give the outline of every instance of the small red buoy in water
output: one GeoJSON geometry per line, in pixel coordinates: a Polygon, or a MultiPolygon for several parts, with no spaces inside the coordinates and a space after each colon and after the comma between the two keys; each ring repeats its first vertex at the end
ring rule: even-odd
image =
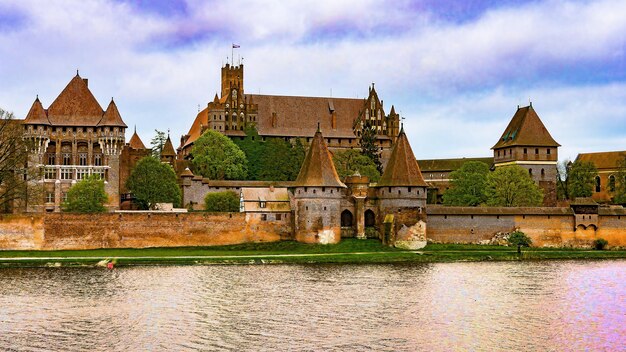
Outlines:
{"type": "Polygon", "coordinates": [[[114,267],[114,266],[113,262],[109,262],[108,264],[107,262],[107,268],[109,269],[113,269],[114,267]]]}

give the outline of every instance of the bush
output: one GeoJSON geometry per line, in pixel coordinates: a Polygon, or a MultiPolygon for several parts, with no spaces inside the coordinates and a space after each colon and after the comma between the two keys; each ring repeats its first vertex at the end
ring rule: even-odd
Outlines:
{"type": "Polygon", "coordinates": [[[226,191],[224,192],[218,192],[208,193],[205,197],[205,210],[211,212],[239,212],[240,206],[240,202],[239,195],[232,191],[226,191]]]}
{"type": "Polygon", "coordinates": [[[108,199],[104,187],[104,181],[95,175],[91,175],[72,186],[67,193],[67,201],[63,203],[63,210],[67,212],[92,213],[104,212],[107,210],[104,206],[108,199]]]}
{"type": "Polygon", "coordinates": [[[597,238],[599,239],[594,240],[592,246],[595,250],[604,250],[608,244],[608,241],[602,238],[597,238]]]}
{"type": "Polygon", "coordinates": [[[510,245],[517,246],[517,252],[521,254],[521,247],[528,247],[532,244],[532,240],[524,233],[518,230],[512,233],[511,233],[508,239],[508,242],[510,245]]]}

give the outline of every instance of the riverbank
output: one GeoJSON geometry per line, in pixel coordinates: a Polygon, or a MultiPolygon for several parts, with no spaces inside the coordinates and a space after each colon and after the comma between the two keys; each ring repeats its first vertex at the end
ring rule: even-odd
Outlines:
{"type": "Polygon", "coordinates": [[[117,266],[132,265],[181,265],[226,264],[352,263],[399,263],[477,261],[509,261],[555,259],[611,259],[626,258],[626,250],[604,250],[606,251],[555,248],[525,248],[521,256],[517,255],[515,247],[476,245],[430,244],[420,251],[409,251],[383,246],[378,240],[366,240],[346,239],[335,245],[312,245],[289,241],[266,243],[251,243],[238,245],[207,247],[150,248],[144,249],[109,249],[54,251],[0,251],[0,267],[106,266],[111,261],[117,266]]]}

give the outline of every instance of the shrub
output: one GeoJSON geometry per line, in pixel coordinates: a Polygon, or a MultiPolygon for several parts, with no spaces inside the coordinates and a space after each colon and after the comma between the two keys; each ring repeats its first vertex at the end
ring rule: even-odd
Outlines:
{"type": "Polygon", "coordinates": [[[532,240],[524,233],[518,230],[512,233],[511,233],[508,239],[508,242],[510,245],[517,246],[517,252],[521,254],[521,247],[528,247],[532,244],[532,240]]]}
{"type": "Polygon", "coordinates": [[[208,193],[205,197],[205,210],[211,212],[239,212],[240,202],[239,195],[232,191],[225,191],[223,192],[218,192],[208,193]]]}
{"type": "Polygon", "coordinates": [[[104,204],[108,199],[104,187],[104,181],[95,175],[91,175],[72,186],[67,193],[67,201],[63,203],[63,210],[67,212],[90,213],[105,212],[106,210],[104,204]]]}
{"type": "Polygon", "coordinates": [[[604,250],[608,244],[608,241],[602,238],[597,238],[599,239],[594,240],[592,246],[595,250],[604,250]]]}

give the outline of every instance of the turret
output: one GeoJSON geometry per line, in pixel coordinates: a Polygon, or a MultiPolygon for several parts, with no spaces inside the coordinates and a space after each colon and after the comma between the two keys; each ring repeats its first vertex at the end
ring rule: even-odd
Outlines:
{"type": "Polygon", "coordinates": [[[340,241],[340,203],[342,196],[342,192],[346,187],[344,183],[340,181],[332,160],[330,153],[318,125],[318,129],[314,136],[297,178],[292,189],[295,211],[295,237],[297,241],[309,243],[336,243],[340,241]]]}

